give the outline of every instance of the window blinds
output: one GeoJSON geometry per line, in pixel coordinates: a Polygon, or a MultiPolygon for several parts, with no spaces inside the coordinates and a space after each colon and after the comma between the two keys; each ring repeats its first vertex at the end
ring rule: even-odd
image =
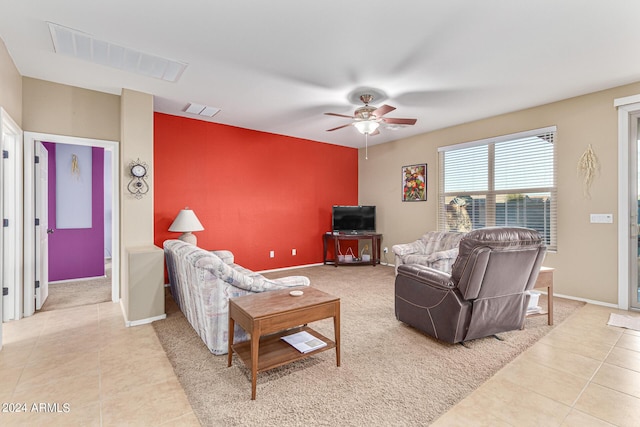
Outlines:
{"type": "Polygon", "coordinates": [[[527,132],[440,148],[439,229],[443,231],[467,231],[488,226],[518,226],[536,229],[543,235],[549,250],[557,250],[556,235],[557,198],[556,179],[556,127],[550,127],[527,132]]]}

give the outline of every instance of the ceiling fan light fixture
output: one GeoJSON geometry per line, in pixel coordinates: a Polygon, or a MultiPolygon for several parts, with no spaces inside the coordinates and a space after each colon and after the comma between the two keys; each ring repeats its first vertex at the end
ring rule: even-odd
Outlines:
{"type": "Polygon", "coordinates": [[[376,131],[379,126],[378,122],[374,120],[361,120],[363,121],[358,121],[354,123],[354,125],[358,131],[362,134],[371,134],[376,131]]]}

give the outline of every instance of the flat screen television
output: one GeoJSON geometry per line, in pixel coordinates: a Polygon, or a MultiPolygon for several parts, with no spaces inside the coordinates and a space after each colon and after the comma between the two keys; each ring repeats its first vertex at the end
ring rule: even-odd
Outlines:
{"type": "Polygon", "coordinates": [[[376,206],[356,206],[334,205],[332,208],[332,227],[334,232],[353,234],[375,233],[376,229],[376,206]]]}

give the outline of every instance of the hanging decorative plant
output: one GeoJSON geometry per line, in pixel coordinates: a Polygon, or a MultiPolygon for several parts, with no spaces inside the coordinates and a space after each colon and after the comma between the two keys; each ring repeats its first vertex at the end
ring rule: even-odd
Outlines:
{"type": "Polygon", "coordinates": [[[591,197],[590,188],[600,167],[598,159],[590,143],[587,148],[578,161],[577,169],[578,175],[582,177],[583,185],[583,193],[584,197],[590,199],[591,197]]]}
{"type": "Polygon", "coordinates": [[[81,176],[80,175],[80,166],[78,163],[78,158],[79,157],[72,153],[71,158],[71,175],[81,176]]]}

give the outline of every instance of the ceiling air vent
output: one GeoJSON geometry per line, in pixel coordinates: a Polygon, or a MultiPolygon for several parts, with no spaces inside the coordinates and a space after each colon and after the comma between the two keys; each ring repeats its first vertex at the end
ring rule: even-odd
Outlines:
{"type": "Polygon", "coordinates": [[[134,73],[171,82],[177,82],[186,68],[187,64],[138,51],[95,38],[91,35],[52,23],[48,23],[54,47],[56,53],[75,57],[80,59],[134,73]]]}
{"type": "Polygon", "coordinates": [[[184,111],[188,113],[199,115],[201,116],[212,117],[221,110],[218,108],[208,106],[195,103],[190,103],[184,111]]]}

